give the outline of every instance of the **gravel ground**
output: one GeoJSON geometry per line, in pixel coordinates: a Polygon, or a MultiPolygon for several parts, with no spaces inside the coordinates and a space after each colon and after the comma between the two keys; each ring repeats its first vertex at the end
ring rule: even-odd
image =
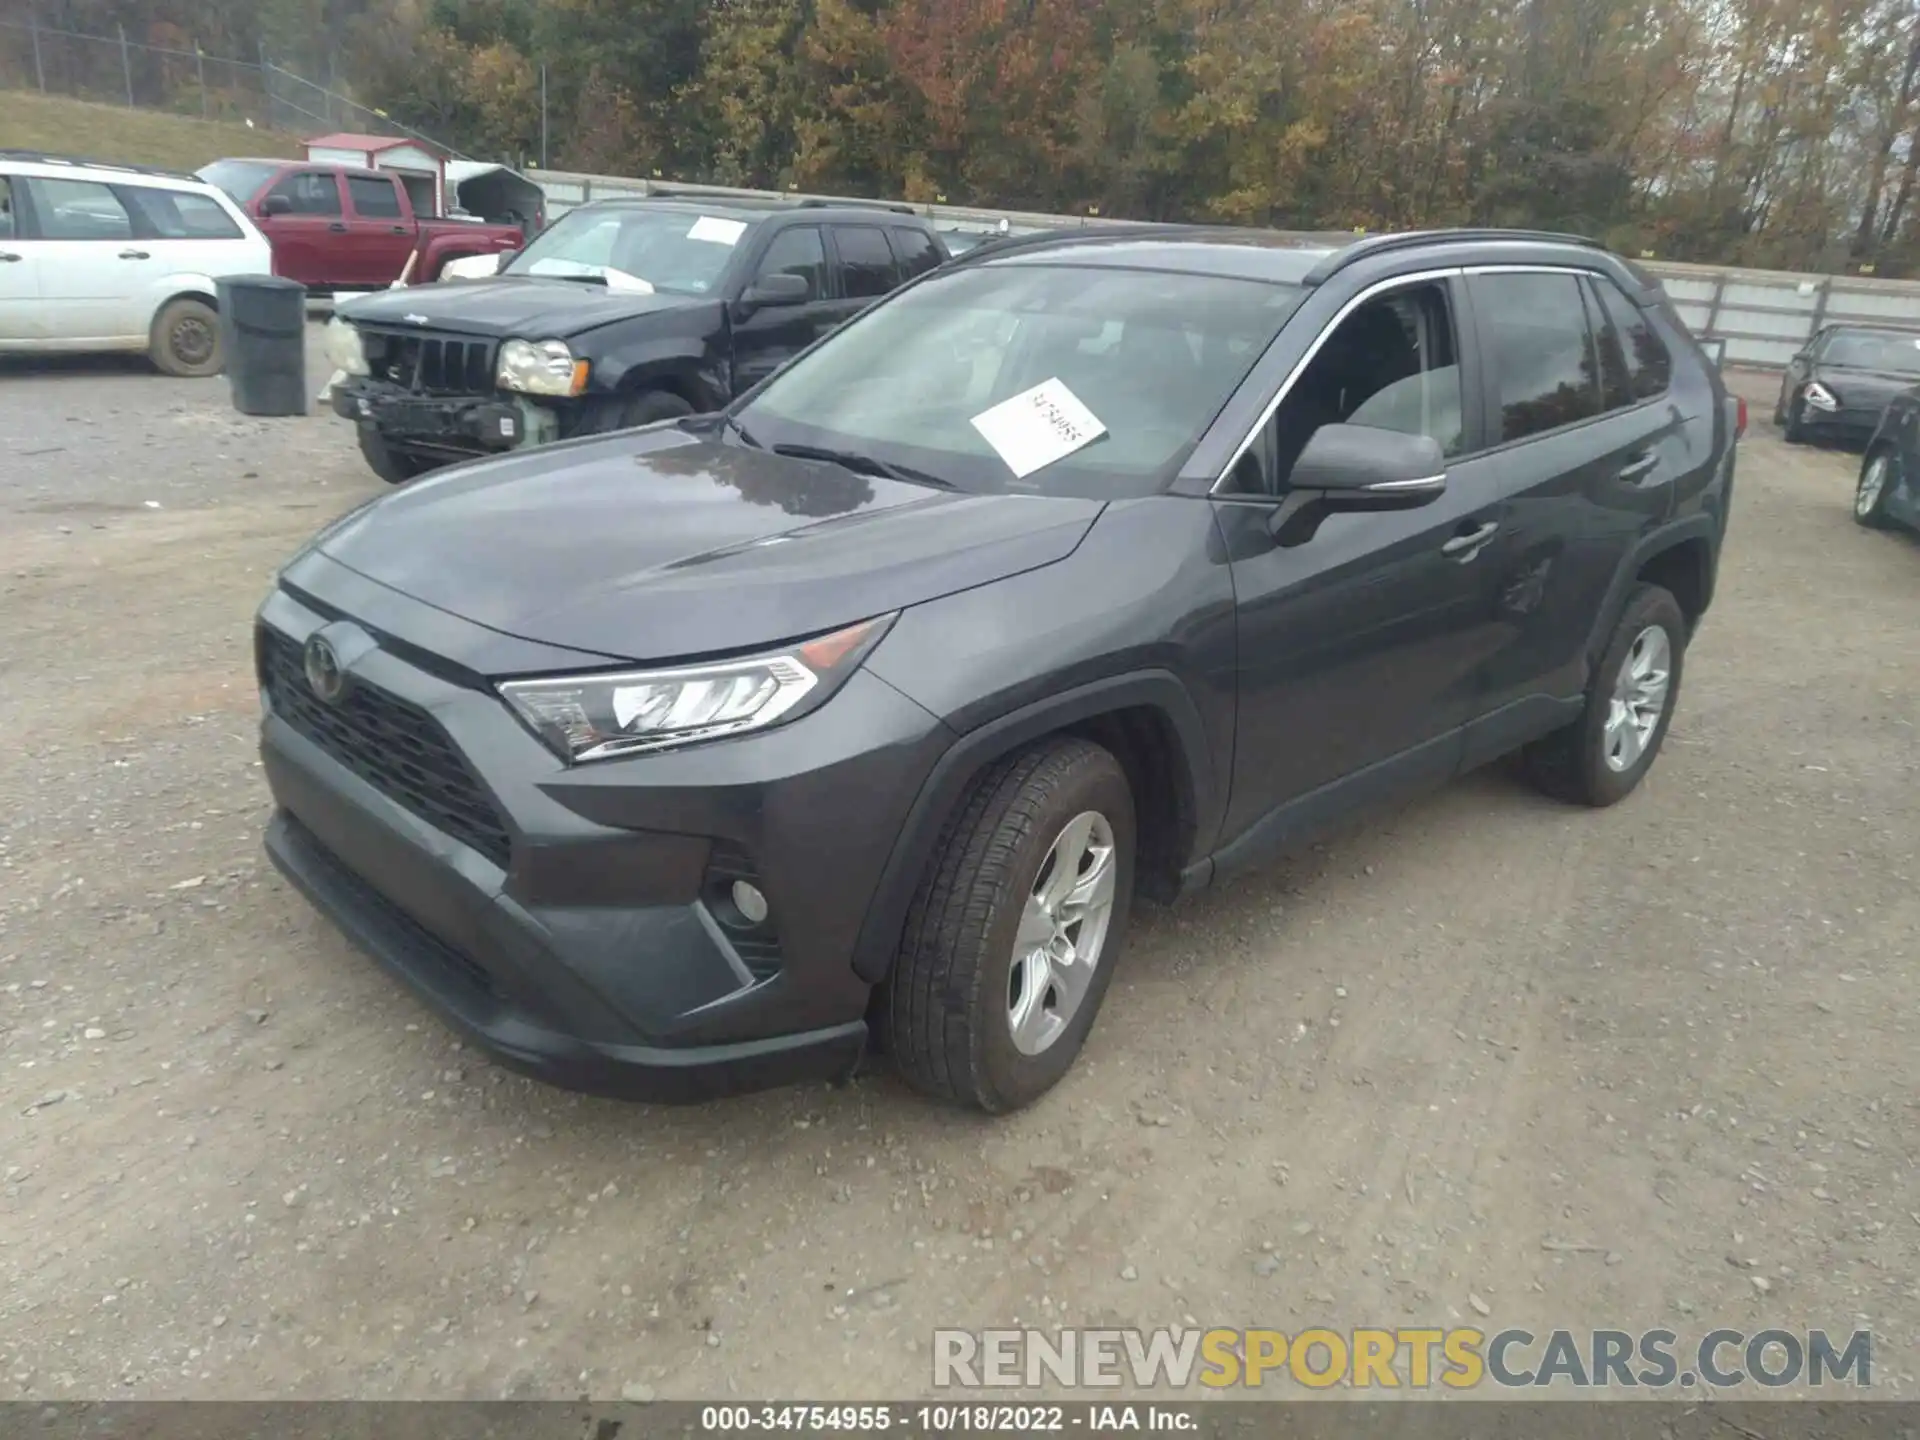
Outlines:
{"type": "Polygon", "coordinates": [[[1780,444],[1761,381],[1718,604],[1694,649],[1667,751],[1640,794],[1611,812],[1573,812],[1490,772],[1172,911],[1146,911],[1082,1065],[1039,1107],[996,1123],[933,1108],[886,1075],[681,1111],[586,1100],[505,1074],[471,1052],[331,930],[265,865],[247,628],[276,564],[322,521],[375,490],[340,422],[237,417],[220,382],[167,381],[128,362],[0,374],[0,839],[0,1397],[900,1396],[928,1392],[932,1328],[997,1324],[1451,1325],[1873,1328],[1877,1390],[1913,1395],[1920,1320],[1916,1009],[1920,544],[1850,523],[1851,456],[1780,444]]]}

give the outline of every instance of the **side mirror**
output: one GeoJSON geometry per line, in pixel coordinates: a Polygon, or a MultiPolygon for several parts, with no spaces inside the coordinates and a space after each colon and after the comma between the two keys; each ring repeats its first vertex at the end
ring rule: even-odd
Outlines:
{"type": "Polygon", "coordinates": [[[1295,462],[1287,481],[1289,490],[1319,500],[1325,508],[1342,511],[1415,509],[1432,501],[1446,490],[1445,456],[1438,442],[1428,436],[1349,424],[1327,424],[1316,430],[1295,462]]]}
{"type": "Polygon", "coordinates": [[[811,288],[805,277],[788,273],[777,273],[761,277],[746,290],[742,297],[742,304],[752,309],[791,306],[805,303],[811,298],[811,288]]]}
{"type": "Polygon", "coordinates": [[[262,202],[261,211],[263,217],[272,217],[290,214],[293,208],[290,197],[282,195],[270,195],[262,202]]]}

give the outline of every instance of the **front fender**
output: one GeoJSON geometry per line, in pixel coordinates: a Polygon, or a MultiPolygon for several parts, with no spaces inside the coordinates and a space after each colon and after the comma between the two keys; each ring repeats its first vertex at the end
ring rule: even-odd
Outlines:
{"type": "Polygon", "coordinates": [[[603,351],[600,336],[587,337],[575,354],[586,353],[592,364],[589,393],[605,395],[624,393],[665,386],[682,392],[700,413],[721,409],[731,397],[731,367],[723,324],[701,334],[682,332],[636,336],[607,345],[603,351]]]}

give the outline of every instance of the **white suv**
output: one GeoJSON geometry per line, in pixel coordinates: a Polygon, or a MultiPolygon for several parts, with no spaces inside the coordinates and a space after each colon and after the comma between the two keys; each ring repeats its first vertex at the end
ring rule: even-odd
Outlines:
{"type": "Polygon", "coordinates": [[[187,376],[215,375],[223,366],[214,281],[223,276],[272,273],[270,244],[245,214],[220,190],[187,175],[0,149],[0,353],[143,351],[165,373],[187,376]]]}

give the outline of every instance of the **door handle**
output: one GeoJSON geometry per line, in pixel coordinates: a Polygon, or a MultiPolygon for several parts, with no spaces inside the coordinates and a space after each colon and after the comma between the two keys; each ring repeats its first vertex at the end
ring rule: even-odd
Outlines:
{"type": "Polygon", "coordinates": [[[1443,554],[1459,560],[1463,563],[1470,561],[1493,536],[1499,528],[1497,522],[1488,521],[1469,531],[1456,535],[1441,546],[1443,554]]]}
{"type": "Polygon", "coordinates": [[[330,231],[337,232],[344,232],[348,229],[347,225],[343,222],[336,221],[331,223],[328,227],[330,231]]]}
{"type": "Polygon", "coordinates": [[[119,252],[118,258],[125,260],[144,260],[150,258],[149,252],[139,250],[129,249],[119,252]]]}
{"type": "Polygon", "coordinates": [[[11,252],[0,252],[0,263],[11,263],[20,261],[23,257],[17,253],[11,252]]]}
{"type": "Polygon", "coordinates": [[[396,224],[390,227],[391,233],[398,235],[402,235],[407,233],[406,227],[402,225],[396,224]]]}
{"type": "Polygon", "coordinates": [[[1619,469],[1618,478],[1624,481],[1637,481],[1648,475],[1656,466],[1659,458],[1656,452],[1647,451],[1631,460],[1619,469]]]}

